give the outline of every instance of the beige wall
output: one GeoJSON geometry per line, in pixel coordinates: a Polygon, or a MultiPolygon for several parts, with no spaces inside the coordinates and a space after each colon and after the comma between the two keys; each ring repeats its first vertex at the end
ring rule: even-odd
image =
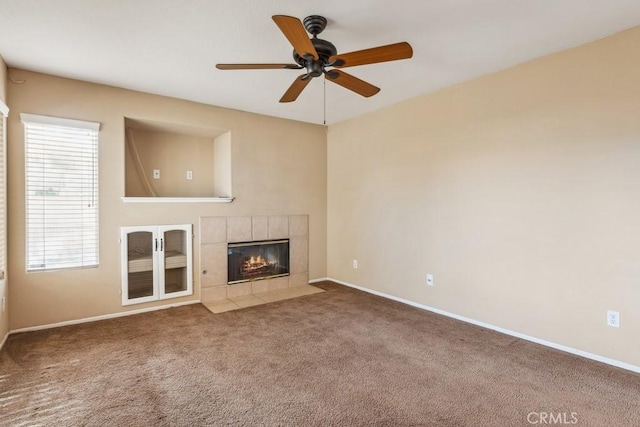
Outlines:
{"type": "MultiPolygon", "coordinates": [[[[137,129],[129,129],[130,135],[133,139],[147,180],[158,197],[214,197],[214,138],[137,129]],[[160,179],[153,179],[154,168],[160,170],[160,179]],[[192,179],[188,180],[185,175],[188,170],[192,172],[192,179]]],[[[127,148],[125,152],[126,173],[125,194],[130,197],[143,197],[147,195],[141,182],[131,151],[127,148]]]]}
{"type": "Polygon", "coordinates": [[[310,279],[326,276],[326,134],[325,127],[247,113],[19,70],[12,70],[13,77],[26,83],[9,86],[11,116],[9,122],[9,211],[10,233],[9,241],[11,281],[11,329],[15,329],[144,308],[150,306],[199,299],[199,217],[205,216],[280,215],[309,214],[310,240],[310,279]],[[24,167],[23,130],[20,120],[20,112],[100,122],[100,268],[92,269],[26,274],[24,260],[24,167]],[[229,204],[193,203],[171,204],[123,204],[125,168],[124,117],[204,128],[230,129],[232,139],[232,175],[234,202],[229,204]],[[177,224],[190,223],[195,227],[194,258],[195,296],[158,303],[121,307],[119,227],[127,225],[160,224],[177,224]]]}
{"type": "MultiPolygon", "coordinates": [[[[213,194],[219,197],[232,197],[232,174],[231,151],[231,132],[226,132],[214,138],[213,159],[213,171],[214,175],[213,184],[213,194]]],[[[325,156],[325,163],[326,161],[326,154],[325,156]]]]}
{"type": "MultiPolygon", "coordinates": [[[[6,106],[7,102],[6,90],[7,86],[7,68],[5,63],[2,57],[0,55],[0,101],[1,99],[6,106]]],[[[7,334],[9,330],[9,313],[8,306],[5,306],[5,311],[3,312],[0,311],[0,343],[7,334]]],[[[8,278],[4,285],[0,285],[0,299],[4,296],[8,297],[8,284],[7,286],[8,278]]]]}
{"type": "Polygon", "coordinates": [[[640,27],[609,38],[540,59],[330,127],[328,137],[328,273],[330,277],[559,344],[640,366],[640,155],[640,27]],[[618,329],[606,326],[606,309],[619,310],[622,326],[618,329]],[[426,273],[435,274],[435,287],[426,287],[426,273]],[[360,261],[358,270],[351,268],[352,258],[360,261]]]}

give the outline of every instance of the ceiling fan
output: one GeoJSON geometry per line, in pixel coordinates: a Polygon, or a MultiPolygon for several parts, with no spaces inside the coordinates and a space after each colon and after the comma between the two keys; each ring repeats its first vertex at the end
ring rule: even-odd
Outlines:
{"type": "Polygon", "coordinates": [[[318,15],[312,15],[305,18],[304,25],[298,18],[282,15],[276,15],[272,18],[294,48],[293,57],[296,64],[217,64],[216,67],[221,70],[274,69],[305,69],[306,73],[298,76],[282,97],[279,102],[294,102],[312,78],[320,76],[324,73],[326,79],[346,88],[365,97],[373,96],[381,90],[377,87],[340,70],[342,68],[411,58],[413,54],[412,48],[407,41],[343,54],[338,54],[335,46],[328,41],[317,38],[327,25],[327,19],[318,15]],[[308,37],[307,32],[311,34],[312,38],[308,37]]]}

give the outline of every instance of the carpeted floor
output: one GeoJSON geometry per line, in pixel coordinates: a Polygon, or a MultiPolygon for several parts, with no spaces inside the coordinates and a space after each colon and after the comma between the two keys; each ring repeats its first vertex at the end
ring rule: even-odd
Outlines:
{"type": "Polygon", "coordinates": [[[640,375],[500,334],[327,282],[319,284],[326,292],[215,315],[198,304],[98,322],[11,335],[0,354],[0,425],[85,426],[216,426],[220,425],[311,426],[516,426],[559,424],[602,426],[640,426],[640,375]]]}

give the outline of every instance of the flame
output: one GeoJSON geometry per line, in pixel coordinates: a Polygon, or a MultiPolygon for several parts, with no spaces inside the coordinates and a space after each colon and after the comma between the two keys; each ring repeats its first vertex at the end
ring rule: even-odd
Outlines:
{"type": "Polygon", "coordinates": [[[244,261],[243,266],[243,271],[248,272],[253,271],[270,265],[271,264],[260,255],[256,256],[252,256],[244,261]]]}

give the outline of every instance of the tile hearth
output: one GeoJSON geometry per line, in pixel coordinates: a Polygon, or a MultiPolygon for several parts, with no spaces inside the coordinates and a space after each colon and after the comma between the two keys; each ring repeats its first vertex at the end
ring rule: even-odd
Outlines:
{"type": "Polygon", "coordinates": [[[212,312],[216,314],[264,304],[323,292],[326,292],[319,288],[309,285],[291,287],[235,297],[209,302],[201,303],[212,312]]]}

